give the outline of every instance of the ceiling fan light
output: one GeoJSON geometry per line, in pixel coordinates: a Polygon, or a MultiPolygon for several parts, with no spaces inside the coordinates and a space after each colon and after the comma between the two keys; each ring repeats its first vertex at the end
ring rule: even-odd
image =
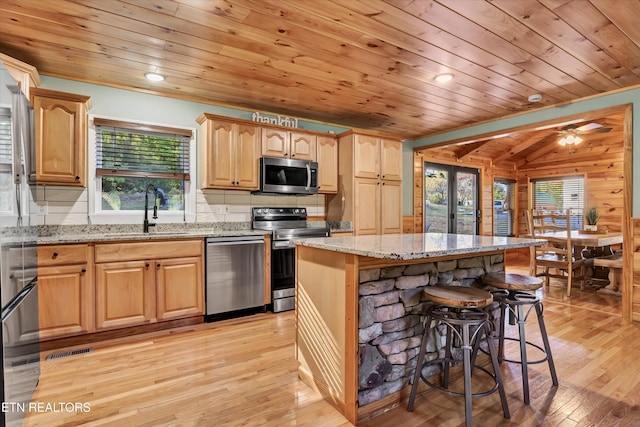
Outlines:
{"type": "Polygon", "coordinates": [[[577,135],[573,134],[567,134],[558,140],[558,144],[564,147],[564,146],[569,145],[577,145],[581,143],[583,141],[582,138],[577,135]]]}
{"type": "Polygon", "coordinates": [[[150,81],[155,82],[160,82],[165,80],[165,76],[162,75],[157,73],[147,72],[149,73],[145,73],[145,77],[150,81]]]}

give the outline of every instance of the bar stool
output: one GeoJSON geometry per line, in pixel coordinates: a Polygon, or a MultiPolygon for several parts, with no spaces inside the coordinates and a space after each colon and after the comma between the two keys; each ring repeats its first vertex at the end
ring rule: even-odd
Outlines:
{"type": "Polygon", "coordinates": [[[509,419],[510,415],[496,353],[492,345],[487,346],[490,354],[493,368],[493,373],[481,366],[472,366],[472,355],[482,339],[490,340],[492,335],[492,329],[488,313],[483,309],[494,301],[490,292],[475,288],[452,286],[427,286],[424,291],[428,299],[437,304],[430,306],[427,310],[424,326],[424,330],[407,410],[412,413],[419,382],[421,380],[430,386],[452,395],[465,396],[465,422],[468,427],[472,426],[472,398],[486,396],[499,390],[504,418],[509,419]],[[446,326],[446,340],[444,357],[424,362],[431,321],[440,322],[446,326]],[[491,388],[481,392],[472,393],[471,384],[471,376],[472,368],[480,370],[491,377],[494,383],[491,388]],[[463,365],[464,377],[464,392],[449,390],[449,371],[452,365],[461,361],[463,365]],[[442,382],[439,386],[421,374],[424,367],[436,364],[442,365],[442,382]],[[462,360],[456,359],[453,353],[453,348],[458,342],[462,351],[462,360]]]}
{"type": "Polygon", "coordinates": [[[542,279],[527,275],[499,272],[482,275],[482,282],[486,285],[500,290],[493,294],[500,306],[500,323],[498,339],[499,343],[498,358],[500,362],[504,361],[521,364],[524,401],[526,405],[530,403],[528,375],[528,365],[548,362],[553,385],[557,387],[558,381],[544,320],[542,302],[533,292],[543,286],[542,279]],[[535,309],[544,348],[536,344],[526,340],[525,331],[525,324],[532,309],[535,309]],[[504,355],[504,340],[519,341],[520,347],[520,360],[506,359],[504,355]],[[514,325],[517,321],[519,328],[519,338],[505,337],[505,317],[508,309],[509,324],[514,325]],[[536,360],[527,360],[527,345],[534,347],[542,352],[542,357],[536,360]],[[508,291],[505,296],[503,291],[508,291]]]}

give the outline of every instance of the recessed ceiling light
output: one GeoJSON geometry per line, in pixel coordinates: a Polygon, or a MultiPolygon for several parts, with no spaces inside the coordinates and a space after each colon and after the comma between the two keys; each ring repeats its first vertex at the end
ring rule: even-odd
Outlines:
{"type": "Polygon", "coordinates": [[[150,73],[145,73],[145,77],[150,81],[155,82],[159,82],[165,80],[165,77],[162,75],[157,73],[153,73],[149,72],[150,73]]]}
{"type": "Polygon", "coordinates": [[[453,79],[453,74],[449,73],[445,73],[436,76],[435,79],[437,82],[442,83],[447,82],[453,79]]]}

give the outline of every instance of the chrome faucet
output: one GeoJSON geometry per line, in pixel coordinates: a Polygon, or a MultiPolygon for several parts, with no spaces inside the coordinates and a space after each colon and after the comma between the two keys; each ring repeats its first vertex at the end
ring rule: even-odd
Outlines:
{"type": "Polygon", "coordinates": [[[143,233],[148,233],[150,225],[155,227],[156,223],[150,223],[148,219],[148,193],[151,188],[154,192],[154,199],[153,214],[152,218],[157,220],[158,216],[157,191],[157,188],[150,183],[145,190],[145,203],[144,212],[143,229],[143,233]]]}

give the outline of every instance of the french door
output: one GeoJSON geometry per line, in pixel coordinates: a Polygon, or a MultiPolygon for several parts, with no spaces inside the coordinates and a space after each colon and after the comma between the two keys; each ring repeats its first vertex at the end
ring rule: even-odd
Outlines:
{"type": "Polygon", "coordinates": [[[432,232],[466,234],[479,234],[479,171],[476,169],[425,162],[424,167],[424,198],[425,202],[424,217],[425,232],[432,232]]]}

